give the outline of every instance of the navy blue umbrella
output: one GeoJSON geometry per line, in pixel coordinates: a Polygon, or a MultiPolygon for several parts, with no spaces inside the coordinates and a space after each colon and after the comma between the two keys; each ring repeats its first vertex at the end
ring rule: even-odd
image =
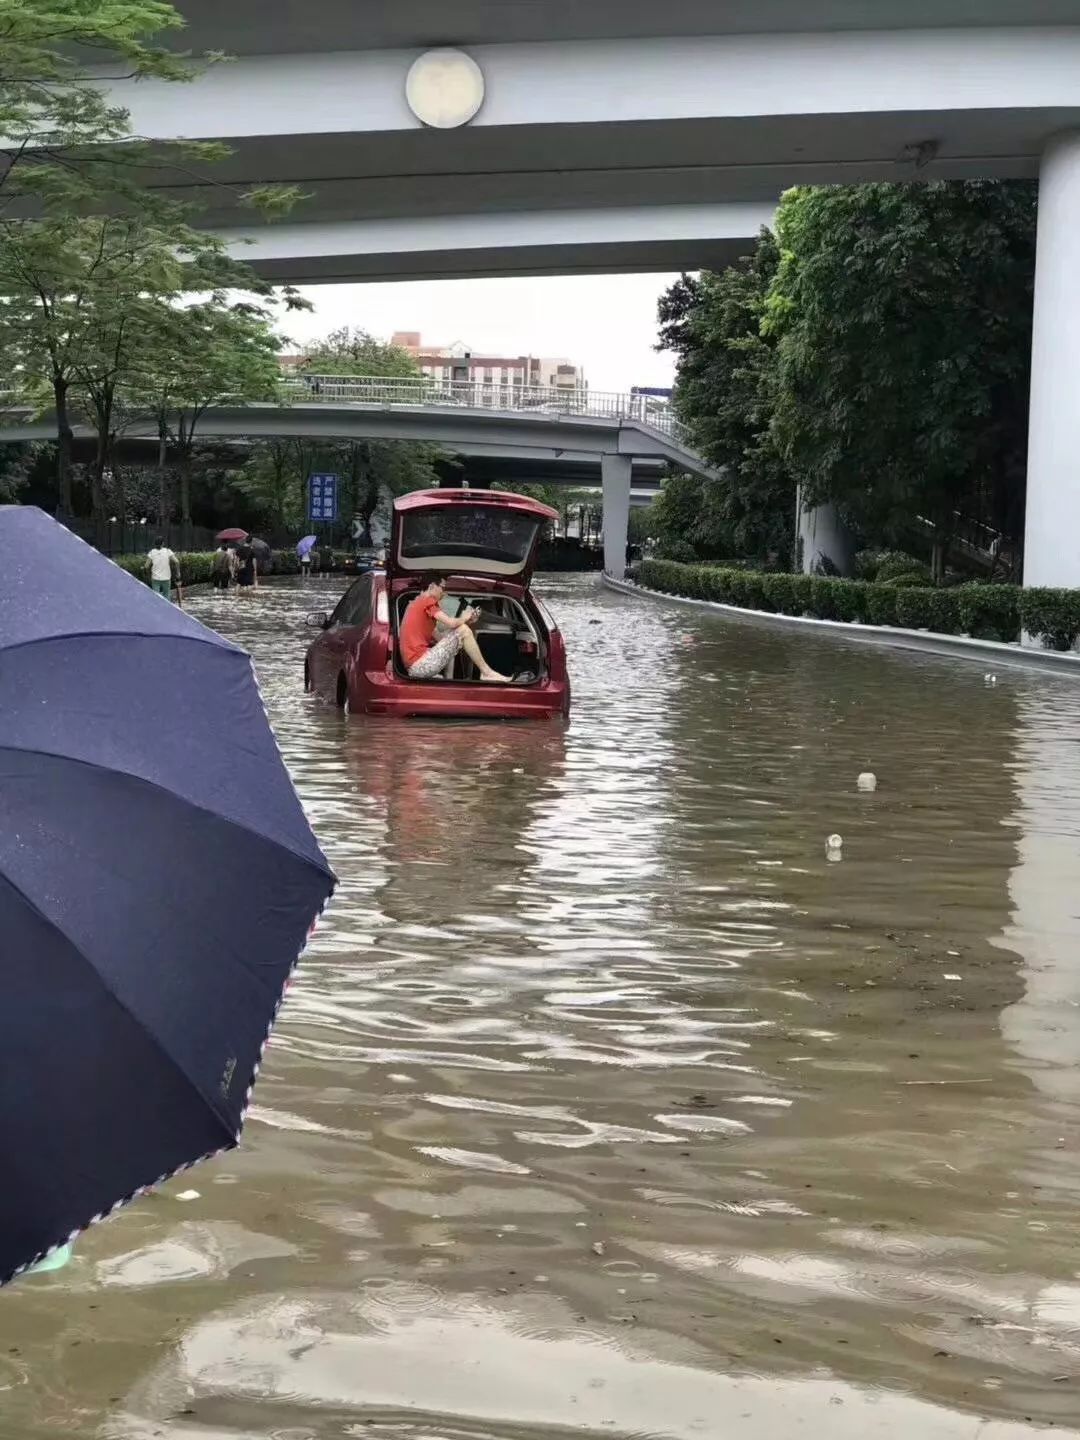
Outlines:
{"type": "Polygon", "coordinates": [[[115,567],[38,509],[0,506],[0,1156],[0,1284],[155,1182],[237,1142],[262,1052],[288,977],[334,882],[275,745],[248,656],[115,567]]]}

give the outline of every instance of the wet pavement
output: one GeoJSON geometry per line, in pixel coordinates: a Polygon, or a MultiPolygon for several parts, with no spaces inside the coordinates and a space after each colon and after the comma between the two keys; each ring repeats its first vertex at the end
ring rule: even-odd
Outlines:
{"type": "Polygon", "coordinates": [[[590,576],[541,582],[567,634],[576,698],[571,723],[512,726],[349,720],[301,694],[302,616],[341,582],[265,587],[250,602],[199,596],[190,608],[253,651],[283,752],[342,883],[281,1016],[241,1149],[184,1177],[81,1240],[71,1266],[0,1292],[0,1434],[181,1440],[515,1440],[841,1437],[1016,1440],[1045,1428],[1080,1436],[1080,686],[1024,671],[985,681],[981,667],[844,646],[604,593],[590,576]],[[863,770],[877,773],[876,793],[856,790],[863,770]]]}

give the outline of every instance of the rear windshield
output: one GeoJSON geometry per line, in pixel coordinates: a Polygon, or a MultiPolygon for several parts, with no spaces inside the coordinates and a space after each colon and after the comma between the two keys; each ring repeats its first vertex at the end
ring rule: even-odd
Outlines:
{"type": "Polygon", "coordinates": [[[530,555],[540,523],[535,517],[495,507],[463,505],[409,513],[403,517],[400,551],[402,561],[421,561],[438,557],[473,557],[508,565],[524,566],[530,555]]]}

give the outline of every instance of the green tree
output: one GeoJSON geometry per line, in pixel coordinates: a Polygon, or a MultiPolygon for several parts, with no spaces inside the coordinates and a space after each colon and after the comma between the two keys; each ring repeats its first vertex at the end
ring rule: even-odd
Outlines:
{"type": "Polygon", "coordinates": [[[274,437],[259,442],[253,446],[247,460],[236,481],[237,487],[256,507],[260,516],[273,529],[294,531],[301,526],[304,516],[303,506],[299,503],[294,477],[298,461],[296,440],[274,437]]]}
{"type": "MultiPolygon", "coordinates": [[[[134,351],[144,346],[148,362],[128,381],[126,399],[136,411],[152,410],[156,418],[159,438],[159,468],[163,477],[159,492],[159,515],[165,508],[164,474],[167,457],[178,469],[180,519],[186,538],[192,522],[192,463],[199,425],[209,408],[228,402],[239,404],[280,399],[281,381],[278,356],[284,342],[273,326],[273,309],[248,299],[233,299],[228,291],[217,290],[207,298],[184,306],[155,306],[150,331],[142,337],[135,335],[134,351]]],[[[285,301],[294,307],[302,303],[288,290],[285,301]]]]}
{"type": "MultiPolygon", "coordinates": [[[[147,142],[131,134],[128,111],[117,105],[86,75],[86,63],[108,66],[112,76],[190,82],[209,64],[225,58],[215,51],[196,57],[170,49],[162,42],[184,27],[183,16],[165,0],[0,0],[0,154],[0,213],[35,213],[42,207],[63,214],[96,213],[122,205],[144,218],[171,205],[169,198],[147,188],[148,171],[178,171],[190,183],[193,164],[209,164],[229,154],[227,147],[215,142],[147,142]]],[[[295,186],[256,185],[236,194],[269,215],[289,209],[300,194],[295,186]]]]}
{"type": "Polygon", "coordinates": [[[936,575],[941,576],[957,511],[989,513],[1013,534],[1023,505],[1037,194],[1030,183],[934,183],[791,190],[784,198],[777,218],[781,260],[767,305],[766,333],[777,345],[777,368],[771,427],[773,438],[810,504],[836,501],[872,536],[896,540],[916,515],[933,525],[936,575]]]}
{"type": "Polygon", "coordinates": [[[306,349],[300,371],[319,375],[421,378],[421,372],[412,357],[406,350],[378,340],[363,329],[346,326],[332,332],[306,349]]]}
{"type": "Polygon", "coordinates": [[[99,526],[104,523],[105,499],[102,482],[127,396],[145,409],[149,376],[169,375],[170,394],[182,393],[190,415],[213,400],[217,386],[246,373],[256,357],[276,348],[266,316],[250,306],[229,304],[227,287],[245,287],[267,294],[268,288],[228,254],[222,241],[189,226],[179,212],[151,223],[124,217],[58,217],[49,221],[0,221],[0,289],[7,299],[0,309],[0,343],[28,395],[53,408],[57,427],[57,479],[61,514],[72,511],[71,464],[73,414],[85,413],[98,435],[97,453],[90,472],[93,514],[99,526]],[[185,309],[180,302],[208,291],[211,299],[185,309]]]}
{"type": "Polygon", "coordinates": [[[123,185],[135,156],[130,151],[121,156],[111,148],[113,142],[129,137],[128,115],[124,109],[110,105],[103,92],[86,81],[80,56],[91,55],[96,62],[114,63],[123,74],[188,80],[197,71],[182,58],[153,43],[153,38],[182,27],[184,20],[172,5],[152,0],[0,0],[0,127],[6,164],[0,177],[0,199],[6,204],[22,193],[51,193],[67,172],[82,171],[85,178],[109,182],[113,172],[123,185]]]}
{"type": "MultiPolygon", "coordinates": [[[[146,144],[131,135],[127,111],[112,105],[84,73],[85,60],[111,62],[121,73],[182,81],[197,75],[201,65],[154,42],[184,24],[175,8],[158,0],[0,0],[0,145],[5,163],[0,168],[0,334],[11,372],[27,393],[55,410],[58,503],[61,513],[72,512],[72,404],[90,414],[99,436],[90,476],[94,515],[102,525],[106,501],[103,486],[121,395],[132,369],[133,339],[162,329],[153,316],[193,291],[259,285],[244,267],[229,260],[221,243],[190,228],[190,208],[147,186],[148,172],[183,165],[187,181],[195,161],[212,162],[228,152],[220,144],[146,144]]],[[[256,186],[242,197],[268,214],[288,207],[297,196],[293,188],[256,186]]]]}
{"type": "MultiPolygon", "coordinates": [[[[443,457],[438,447],[412,442],[361,440],[341,442],[327,455],[325,468],[341,476],[341,504],[343,513],[350,513],[360,521],[363,534],[370,540],[372,522],[395,496],[437,484],[436,462],[443,457]]],[[[315,375],[369,377],[412,380],[423,378],[412,356],[404,349],[382,342],[361,328],[345,326],[333,331],[307,348],[300,372],[315,375]]],[[[301,477],[301,506],[306,506],[307,471],[301,477]]]]}
{"type": "Polygon", "coordinates": [[[762,330],[766,303],[779,260],[775,237],[763,229],[752,253],[721,272],[681,278],[662,296],[659,305],[660,347],[677,354],[675,406],[700,454],[724,473],[721,479],[696,481],[682,476],[659,505],[660,532],[668,543],[690,544],[701,557],[764,557],[771,552],[788,557],[792,554],[795,501],[795,484],[773,441],[770,428],[775,386],[775,344],[762,330]]]}

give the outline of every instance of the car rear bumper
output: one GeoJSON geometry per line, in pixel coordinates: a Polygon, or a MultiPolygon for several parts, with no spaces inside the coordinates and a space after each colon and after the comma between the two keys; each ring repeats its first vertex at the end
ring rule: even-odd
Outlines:
{"type": "Polygon", "coordinates": [[[465,685],[444,681],[409,682],[388,674],[368,672],[359,678],[350,706],[361,714],[490,719],[549,719],[567,714],[569,710],[569,684],[564,681],[547,681],[531,686],[465,685]]]}

